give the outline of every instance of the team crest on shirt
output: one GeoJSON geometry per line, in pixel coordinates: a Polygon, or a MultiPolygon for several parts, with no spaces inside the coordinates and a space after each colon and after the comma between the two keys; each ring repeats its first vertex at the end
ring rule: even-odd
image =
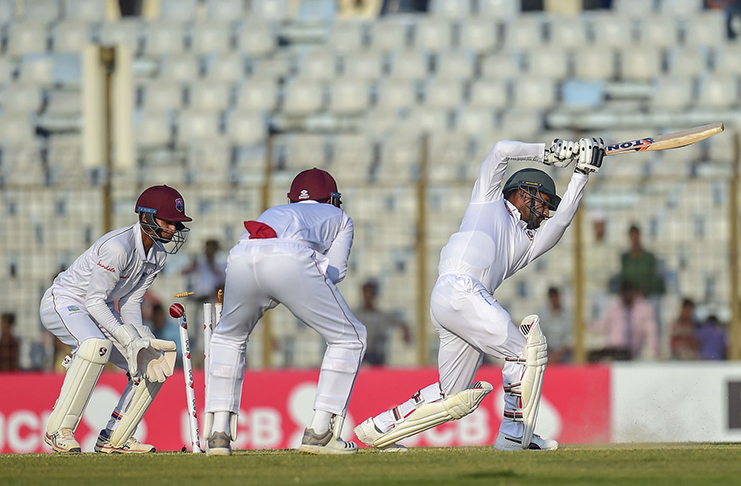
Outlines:
{"type": "Polygon", "coordinates": [[[529,239],[532,241],[535,235],[535,231],[530,229],[527,229],[525,232],[529,239]]]}
{"type": "Polygon", "coordinates": [[[68,306],[67,308],[70,313],[73,313],[80,312],[80,308],[77,306],[68,306]]]}
{"type": "Polygon", "coordinates": [[[175,203],[175,207],[177,211],[182,213],[184,210],[184,202],[182,198],[176,198],[175,203]]]}

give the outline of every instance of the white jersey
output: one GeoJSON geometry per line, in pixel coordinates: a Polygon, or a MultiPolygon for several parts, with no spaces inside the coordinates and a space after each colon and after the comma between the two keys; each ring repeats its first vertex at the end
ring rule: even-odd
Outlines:
{"type": "MultiPolygon", "coordinates": [[[[319,260],[327,276],[334,284],[343,280],[347,271],[347,263],[352,246],[354,229],[351,218],[342,210],[330,204],[309,200],[269,208],[255,220],[270,226],[275,232],[277,236],[276,244],[286,240],[311,248],[324,257],[319,260]]],[[[251,242],[265,242],[265,240],[250,240],[250,233],[246,231],[239,237],[239,243],[230,251],[230,256],[243,253],[251,242]]]]}
{"type": "Polygon", "coordinates": [[[113,312],[116,300],[119,300],[120,319],[127,324],[142,325],[141,304],[145,293],[165,264],[167,254],[160,245],[154,244],[147,255],[144,250],[141,228],[138,222],[131,226],[111,231],[99,239],[66,270],[58,275],[47,293],[74,302],[86,310],[95,321],[111,333],[122,324],[113,312]]]}
{"type": "Polygon", "coordinates": [[[541,143],[524,143],[504,140],[496,143],[482,164],[459,230],[451,236],[447,244],[441,251],[439,270],[440,275],[448,273],[463,273],[478,281],[491,293],[507,278],[550,249],[559,241],[575,215],[581,200],[589,176],[575,172],[553,218],[544,221],[538,229],[529,230],[525,221],[521,220],[519,210],[503,197],[502,188],[503,177],[509,161],[543,161],[545,145],[541,143]]]}

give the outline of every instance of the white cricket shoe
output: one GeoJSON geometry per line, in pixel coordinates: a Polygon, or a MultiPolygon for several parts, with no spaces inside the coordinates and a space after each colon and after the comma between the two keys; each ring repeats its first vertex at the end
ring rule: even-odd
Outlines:
{"type": "Polygon", "coordinates": [[[353,441],[345,441],[339,438],[335,438],[331,428],[321,435],[316,434],[313,429],[307,428],[304,433],[301,444],[298,451],[302,453],[313,454],[351,454],[359,452],[357,446],[353,441]]]}
{"type": "Polygon", "coordinates": [[[75,438],[73,431],[68,428],[63,428],[51,434],[45,432],[44,440],[55,452],[64,453],[81,453],[81,446],[75,438]]]}
{"type": "Polygon", "coordinates": [[[230,436],[223,432],[214,432],[207,441],[207,447],[206,452],[207,456],[231,456],[232,454],[230,436]]]}
{"type": "MultiPolygon", "coordinates": [[[[505,434],[500,431],[493,447],[498,450],[514,451],[515,450],[523,450],[522,445],[521,437],[515,437],[505,434]]],[[[558,449],[558,442],[552,439],[544,439],[534,433],[528,448],[530,450],[554,450],[558,449]]]]}
{"type": "Polygon", "coordinates": [[[359,440],[368,446],[382,452],[406,452],[409,450],[405,446],[394,443],[383,448],[377,448],[372,445],[378,439],[384,435],[376,426],[371,417],[369,418],[354,428],[354,432],[359,440]]]}
{"type": "Polygon", "coordinates": [[[120,447],[115,447],[111,444],[110,437],[107,430],[103,429],[100,433],[98,437],[94,448],[95,452],[111,454],[128,454],[149,453],[156,452],[155,447],[151,445],[142,443],[132,436],[120,447]]]}

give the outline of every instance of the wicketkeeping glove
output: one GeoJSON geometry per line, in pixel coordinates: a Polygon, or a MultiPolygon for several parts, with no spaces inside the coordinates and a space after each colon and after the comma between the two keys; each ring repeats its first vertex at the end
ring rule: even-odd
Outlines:
{"type": "Polygon", "coordinates": [[[543,163],[547,165],[552,165],[559,168],[567,167],[571,162],[577,159],[579,152],[579,145],[577,142],[555,139],[550,147],[546,148],[544,156],[543,163]]]}
{"type": "Polygon", "coordinates": [[[173,374],[176,360],[176,344],[172,341],[156,339],[150,340],[150,347],[141,350],[138,356],[138,368],[142,371],[148,382],[164,382],[166,378],[173,374]]]}
{"type": "Polygon", "coordinates": [[[130,324],[123,324],[113,331],[112,335],[120,345],[124,347],[124,355],[127,361],[128,366],[128,370],[131,376],[136,381],[140,381],[140,377],[138,364],[138,356],[141,350],[150,347],[150,340],[141,337],[134,325],[130,324]]]}
{"type": "Polygon", "coordinates": [[[575,170],[581,173],[586,174],[595,173],[599,171],[605,154],[605,141],[601,138],[582,138],[579,142],[579,149],[578,160],[575,166],[575,170]]]}

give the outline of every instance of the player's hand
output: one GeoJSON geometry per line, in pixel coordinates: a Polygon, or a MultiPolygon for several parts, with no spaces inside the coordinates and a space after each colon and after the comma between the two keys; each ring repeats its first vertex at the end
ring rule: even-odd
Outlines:
{"type": "Polygon", "coordinates": [[[156,339],[150,340],[150,347],[141,350],[137,357],[138,367],[142,372],[148,382],[164,382],[167,378],[173,374],[176,360],[176,344],[172,341],[156,339]]]}
{"type": "Polygon", "coordinates": [[[605,143],[602,138],[582,138],[579,142],[579,147],[578,160],[576,163],[575,170],[581,173],[586,174],[597,173],[600,169],[605,153],[605,143]]]}
{"type": "Polygon", "coordinates": [[[550,147],[546,148],[543,163],[547,165],[552,165],[559,168],[567,167],[573,161],[577,159],[579,152],[579,145],[577,142],[555,139],[550,147]]]}
{"type": "Polygon", "coordinates": [[[150,347],[150,340],[141,337],[141,336],[133,324],[123,324],[112,333],[117,342],[124,347],[124,356],[127,360],[128,370],[131,376],[135,381],[139,381],[141,377],[139,373],[138,360],[138,356],[141,350],[150,347]]]}

